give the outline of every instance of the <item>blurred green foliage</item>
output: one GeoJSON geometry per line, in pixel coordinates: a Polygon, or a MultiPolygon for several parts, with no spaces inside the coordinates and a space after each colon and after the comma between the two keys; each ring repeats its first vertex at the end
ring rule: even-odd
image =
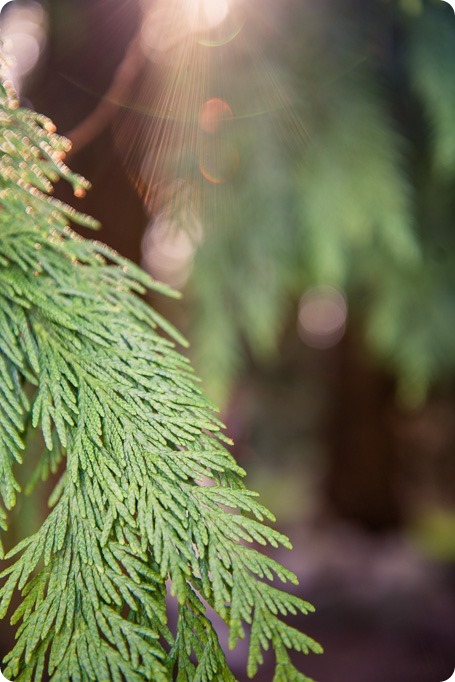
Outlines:
{"type": "MultiPolygon", "coordinates": [[[[336,286],[347,294],[351,319],[357,319],[377,357],[397,376],[400,396],[407,405],[419,405],[431,385],[449,376],[455,366],[455,347],[451,340],[455,319],[453,245],[455,150],[455,84],[453,73],[455,58],[455,19],[449,6],[439,0],[423,2],[372,0],[367,2],[327,0],[315,3],[289,0],[278,7],[265,0],[260,9],[254,2],[239,5],[241,31],[227,44],[222,44],[188,66],[190,84],[205,57],[210,63],[210,83],[194,97],[221,97],[234,113],[222,135],[240,152],[236,172],[215,181],[197,171],[197,154],[213,145],[221,160],[224,152],[218,134],[208,133],[188,136],[179,157],[178,175],[189,180],[204,227],[204,236],[198,247],[187,292],[195,309],[192,332],[197,363],[210,394],[222,404],[249,355],[259,360],[273,355],[305,289],[318,283],[336,286]]],[[[174,219],[185,230],[189,221],[180,221],[174,209],[174,219]]]]}

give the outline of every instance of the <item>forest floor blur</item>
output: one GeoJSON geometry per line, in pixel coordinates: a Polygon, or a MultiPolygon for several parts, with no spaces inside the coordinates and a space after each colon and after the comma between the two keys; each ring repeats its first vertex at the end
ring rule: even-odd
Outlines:
{"type": "MultiPolygon", "coordinates": [[[[299,668],[319,682],[443,682],[451,676],[455,667],[455,564],[437,562],[424,556],[409,541],[399,534],[372,536],[349,525],[334,523],[311,529],[300,526],[284,529],[293,540],[294,548],[291,553],[280,552],[276,557],[297,573],[300,583],[296,592],[316,606],[316,612],[305,617],[294,617],[289,622],[323,644],[325,651],[322,656],[298,656],[299,668]]],[[[244,671],[245,648],[230,659],[231,665],[240,682],[246,682],[244,671]]],[[[272,657],[265,657],[265,667],[257,674],[261,682],[272,682],[272,657]]]]}

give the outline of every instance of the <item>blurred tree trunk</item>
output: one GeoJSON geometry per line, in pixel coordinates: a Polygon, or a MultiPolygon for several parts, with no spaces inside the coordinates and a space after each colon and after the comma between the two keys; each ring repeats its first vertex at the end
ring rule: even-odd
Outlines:
{"type": "Polygon", "coordinates": [[[350,330],[339,346],[340,357],[338,387],[334,381],[334,415],[331,428],[326,492],[328,501],[333,511],[337,516],[357,523],[370,531],[384,531],[398,526],[402,519],[396,484],[397,456],[391,420],[394,398],[394,383],[384,370],[372,361],[362,341],[362,334],[355,330],[350,330]]]}

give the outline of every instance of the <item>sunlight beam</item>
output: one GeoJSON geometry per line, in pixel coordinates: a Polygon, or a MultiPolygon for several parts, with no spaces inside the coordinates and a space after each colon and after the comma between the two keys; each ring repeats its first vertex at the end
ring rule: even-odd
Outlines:
{"type": "Polygon", "coordinates": [[[186,0],[192,30],[197,31],[203,31],[213,29],[222,23],[227,17],[229,10],[228,0],[186,0]]]}

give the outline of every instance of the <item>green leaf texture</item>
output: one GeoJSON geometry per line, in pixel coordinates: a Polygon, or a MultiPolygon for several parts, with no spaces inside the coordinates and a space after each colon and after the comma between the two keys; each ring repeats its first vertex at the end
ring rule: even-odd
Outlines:
{"type": "MultiPolygon", "coordinates": [[[[250,624],[248,674],[253,677],[262,661],[262,650],[272,647],[276,650],[276,680],[305,680],[288,659],[286,649],[320,652],[320,645],[283,622],[280,616],[313,610],[309,604],[271,585],[272,580],[296,582],[295,575],[255,549],[255,545],[290,546],[288,539],[265,523],[274,519],[242,482],[243,472],[226,449],[213,409],[202,393],[187,361],[161,332],[181,342],[179,334],[139,297],[148,289],[173,294],[101,243],[82,239],[69,227],[69,221],[95,226],[94,221],[51,197],[52,183],[61,175],[77,189],[89,184],[69,171],[61,158],[69,143],[56,135],[49,120],[19,106],[7,81],[0,90],[0,330],[0,493],[6,511],[14,505],[19,488],[13,466],[22,460],[27,428],[40,429],[46,448],[34,478],[46,478],[65,456],[66,468],[51,497],[51,512],[39,530],[7,554],[0,596],[0,616],[5,618],[16,590],[22,599],[11,620],[18,626],[16,645],[6,658],[5,677],[18,681],[41,680],[47,671],[52,682],[202,680],[234,680],[205,609],[209,603],[230,627],[230,647],[246,635],[245,624],[250,624]],[[179,602],[177,630],[172,635],[167,626],[166,584],[179,602]]],[[[2,509],[0,523],[5,526],[6,513],[2,509]]]]}

